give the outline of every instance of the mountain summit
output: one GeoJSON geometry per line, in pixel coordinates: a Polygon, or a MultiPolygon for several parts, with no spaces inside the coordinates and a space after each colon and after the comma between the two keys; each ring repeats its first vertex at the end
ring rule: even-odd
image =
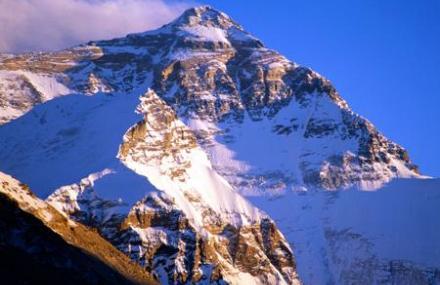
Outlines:
{"type": "MultiPolygon", "coordinates": [[[[207,6],[189,9],[174,21],[158,29],[111,40],[96,41],[54,53],[37,53],[0,57],[0,170],[17,177],[68,218],[93,228],[120,250],[151,272],[162,283],[299,284],[296,241],[306,229],[300,229],[295,238],[287,240],[270,216],[249,202],[248,198],[272,199],[293,193],[325,193],[329,190],[349,189],[374,190],[396,178],[422,178],[404,148],[386,138],[369,121],[353,112],[328,80],[310,69],[298,65],[265,46],[225,14],[207,6]]],[[[326,273],[332,249],[322,242],[316,249],[319,261],[304,268],[304,280],[322,283],[349,283],[354,280],[343,274],[335,276],[326,273]],[[322,272],[309,275],[310,271],[322,272]]],[[[358,275],[384,276],[383,261],[378,259],[369,272],[358,275]]],[[[325,241],[331,237],[318,230],[306,239],[325,241]]],[[[364,262],[357,256],[343,262],[352,265],[364,262]]],[[[300,258],[309,250],[298,242],[300,258]]],[[[299,219],[301,211],[288,215],[299,219]]],[[[332,199],[316,201],[322,206],[332,199]]],[[[395,271],[387,271],[393,279],[395,271]]],[[[320,218],[309,221],[319,224],[320,218]]]]}
{"type": "Polygon", "coordinates": [[[242,28],[229,17],[229,16],[222,12],[216,10],[208,5],[204,5],[206,6],[201,6],[192,8],[187,10],[177,19],[166,26],[195,26],[200,25],[200,26],[220,28],[220,29],[227,30],[233,27],[240,29],[242,28]]]}

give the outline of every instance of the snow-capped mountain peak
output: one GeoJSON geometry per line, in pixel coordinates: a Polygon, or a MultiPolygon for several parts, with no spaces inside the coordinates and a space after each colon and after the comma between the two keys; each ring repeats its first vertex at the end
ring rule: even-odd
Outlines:
{"type": "Polygon", "coordinates": [[[204,5],[188,9],[179,17],[168,25],[181,26],[198,26],[213,27],[225,30],[229,29],[234,26],[241,29],[240,25],[234,22],[229,16],[224,13],[217,10],[208,5],[204,5]]]}
{"type": "Polygon", "coordinates": [[[353,112],[329,80],[308,68],[300,66],[274,51],[267,48],[228,16],[208,6],[191,8],[174,21],[158,29],[111,40],[96,41],[58,52],[0,57],[0,134],[0,170],[11,174],[28,184],[50,204],[70,218],[94,228],[117,247],[150,271],[163,283],[203,283],[207,282],[292,284],[299,283],[293,248],[268,215],[248,201],[247,197],[274,198],[293,193],[346,189],[376,190],[395,178],[422,178],[404,148],[388,139],[367,120],[353,112]]]}

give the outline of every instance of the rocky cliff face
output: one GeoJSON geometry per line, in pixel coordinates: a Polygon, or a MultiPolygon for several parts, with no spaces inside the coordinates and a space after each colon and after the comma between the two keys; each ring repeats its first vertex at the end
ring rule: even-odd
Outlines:
{"type": "MultiPolygon", "coordinates": [[[[77,189],[59,189],[46,200],[53,206],[69,214],[71,218],[97,229],[104,237],[153,274],[162,284],[173,283],[225,283],[237,284],[245,281],[254,283],[299,284],[292,250],[273,222],[267,216],[246,225],[239,225],[227,220],[225,214],[207,207],[200,198],[192,197],[180,202],[195,203],[203,209],[193,211],[203,211],[203,223],[196,223],[176,202],[174,198],[162,193],[153,192],[139,201],[123,216],[112,213],[118,202],[104,201],[96,196],[92,188],[85,188],[77,200],[64,199],[68,196],[75,196],[77,189]],[[80,201],[74,209],[68,207],[80,201]],[[92,195],[96,199],[87,199],[92,195]]],[[[239,213],[233,213],[239,218],[239,213]]]]}
{"type": "Polygon", "coordinates": [[[228,16],[207,6],[189,9],[181,17],[157,30],[104,41],[97,41],[59,52],[0,57],[0,154],[0,169],[16,176],[30,185],[54,207],[72,219],[95,229],[110,242],[165,283],[299,283],[295,253],[272,219],[242,197],[268,196],[274,197],[294,191],[343,189],[353,187],[360,189],[376,189],[396,177],[421,178],[404,148],[386,138],[368,121],[353,112],[328,80],[310,69],[299,66],[264,45],[228,16]]]}

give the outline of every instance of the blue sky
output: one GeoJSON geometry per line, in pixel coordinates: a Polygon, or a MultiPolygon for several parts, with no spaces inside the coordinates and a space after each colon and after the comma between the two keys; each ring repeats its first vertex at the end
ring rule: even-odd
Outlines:
{"type": "Polygon", "coordinates": [[[227,13],[247,30],[259,38],[269,47],[279,51],[290,59],[300,64],[308,66],[330,79],[355,112],[369,119],[388,137],[405,147],[414,161],[424,174],[440,177],[440,0],[389,0],[385,1],[359,0],[344,1],[340,0],[326,1],[322,0],[248,1],[201,1],[227,13]]]}

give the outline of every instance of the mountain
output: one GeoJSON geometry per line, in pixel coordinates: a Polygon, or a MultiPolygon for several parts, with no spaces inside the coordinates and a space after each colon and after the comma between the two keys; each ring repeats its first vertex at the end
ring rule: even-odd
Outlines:
{"type": "Polygon", "coordinates": [[[327,189],[345,188],[356,185],[362,188],[377,188],[395,177],[415,177],[419,175],[416,166],[412,164],[406,151],[380,134],[370,122],[352,112],[328,80],[308,68],[301,67],[272,50],[265,48],[261,42],[246,32],[226,15],[208,7],[200,7],[187,11],[175,21],[155,31],[130,35],[125,38],[96,42],[56,53],[23,55],[2,59],[2,99],[5,110],[1,120],[5,122],[30,109],[34,104],[46,101],[58,96],[74,93],[89,95],[99,93],[133,93],[140,97],[149,87],[168,105],[172,107],[180,118],[196,135],[202,148],[211,156],[214,167],[234,185],[240,185],[241,191],[274,191],[295,186],[320,187],[327,189]],[[250,147],[248,142],[264,136],[263,144],[254,143],[250,147]],[[263,151],[268,143],[274,146],[271,152],[263,151]],[[17,90],[13,100],[7,98],[17,90]],[[240,153],[240,157],[234,157],[233,153],[240,153]],[[253,153],[260,153],[258,160],[253,153]]]}
{"type": "Polygon", "coordinates": [[[0,261],[1,267],[0,271],[4,284],[60,284],[156,284],[153,278],[138,265],[130,261],[127,257],[112,246],[95,232],[67,218],[48,204],[33,195],[27,186],[7,175],[0,173],[0,261]]]}
{"type": "MultiPolygon", "coordinates": [[[[434,251],[429,264],[411,254],[400,256],[394,251],[385,257],[372,249],[365,253],[340,250],[347,243],[354,249],[384,247],[390,243],[385,237],[388,224],[383,224],[376,233],[355,229],[356,223],[363,223],[362,214],[348,207],[350,199],[363,205],[377,205],[366,209],[372,213],[383,208],[382,198],[392,207],[394,198],[405,207],[414,200],[416,210],[425,206],[424,195],[433,195],[433,209],[440,204],[434,193],[439,183],[420,174],[404,148],[386,138],[369,121],[353,112],[328,80],[310,69],[296,64],[270,49],[226,15],[208,6],[189,9],[174,21],[156,30],[110,40],[92,42],[58,52],[2,55],[0,61],[0,170],[15,176],[28,185],[51,206],[76,222],[96,230],[99,234],[150,272],[162,283],[299,284],[333,283],[344,284],[392,283],[399,278],[419,275],[420,284],[434,284],[440,265],[440,258],[434,251]],[[395,178],[407,178],[426,190],[417,195],[394,191],[391,199],[379,195],[363,200],[366,190],[378,190],[395,178]],[[351,209],[357,219],[349,220],[332,213],[351,209]],[[358,271],[367,263],[371,270],[358,271]],[[366,274],[374,279],[365,281],[366,274]]],[[[436,221],[424,220],[417,236],[434,235],[430,228],[439,229],[436,221]]],[[[426,244],[440,248],[438,242],[430,239],[426,244]]],[[[396,218],[407,220],[408,212],[396,218]]],[[[422,240],[419,248],[426,249],[422,240]]]]}

